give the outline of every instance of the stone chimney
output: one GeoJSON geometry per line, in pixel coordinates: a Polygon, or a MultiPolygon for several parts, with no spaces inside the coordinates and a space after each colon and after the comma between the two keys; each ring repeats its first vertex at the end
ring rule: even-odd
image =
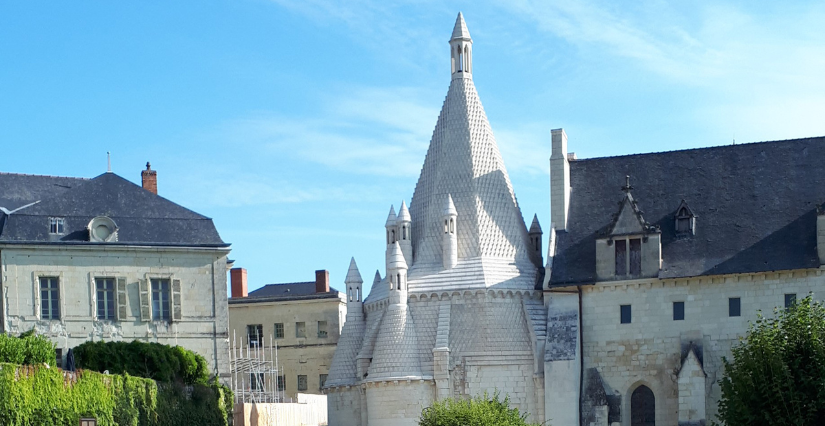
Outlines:
{"type": "Polygon", "coordinates": [[[151,169],[151,165],[148,161],[146,164],[146,170],[141,172],[142,182],[142,187],[146,190],[156,194],[158,193],[157,188],[157,172],[151,169]]]}
{"type": "Polygon", "coordinates": [[[329,272],[326,270],[315,270],[316,277],[315,284],[315,289],[316,293],[326,293],[330,291],[329,282],[329,272]]]}
{"type": "Polygon", "coordinates": [[[244,268],[233,268],[230,270],[231,292],[231,298],[243,298],[248,296],[247,275],[247,270],[244,268]]]}

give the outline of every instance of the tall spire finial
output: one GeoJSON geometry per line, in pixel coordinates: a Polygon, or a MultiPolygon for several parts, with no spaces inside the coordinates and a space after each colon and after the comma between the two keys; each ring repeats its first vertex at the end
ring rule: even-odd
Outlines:
{"type": "Polygon", "coordinates": [[[628,175],[626,175],[626,181],[625,185],[621,188],[625,193],[629,193],[633,188],[630,184],[630,176],[628,175]]]}
{"type": "Polygon", "coordinates": [[[463,13],[459,12],[454,27],[452,34],[451,40],[460,39],[471,40],[470,34],[467,27],[463,17],[463,13]]]}
{"type": "Polygon", "coordinates": [[[455,24],[450,41],[449,41],[451,53],[451,71],[454,78],[469,78],[472,74],[472,40],[461,12],[459,12],[455,24]]]}
{"type": "Polygon", "coordinates": [[[111,164],[110,152],[107,151],[107,173],[112,173],[111,164]]]}

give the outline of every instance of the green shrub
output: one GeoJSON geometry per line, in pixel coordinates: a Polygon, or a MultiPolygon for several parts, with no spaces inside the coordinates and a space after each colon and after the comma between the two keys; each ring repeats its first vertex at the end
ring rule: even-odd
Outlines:
{"type": "Polygon", "coordinates": [[[432,406],[424,409],[419,419],[419,426],[529,426],[534,424],[527,423],[526,418],[527,414],[521,414],[518,409],[509,407],[509,396],[501,400],[497,391],[491,399],[485,391],[484,395],[479,395],[470,399],[454,399],[450,398],[434,402],[432,406]]]}
{"type": "Polygon", "coordinates": [[[173,347],[156,343],[149,343],[137,341],[130,342],[86,342],[73,349],[78,367],[100,372],[108,371],[113,374],[127,374],[151,379],[161,382],[181,382],[187,384],[206,384],[209,378],[209,374],[206,360],[200,355],[178,346],[173,347]]]}
{"type": "Polygon", "coordinates": [[[55,365],[56,360],[55,355],[55,345],[46,337],[34,334],[32,329],[19,337],[15,337],[4,334],[0,334],[0,362],[30,365],[44,363],[51,365],[55,365]]]}

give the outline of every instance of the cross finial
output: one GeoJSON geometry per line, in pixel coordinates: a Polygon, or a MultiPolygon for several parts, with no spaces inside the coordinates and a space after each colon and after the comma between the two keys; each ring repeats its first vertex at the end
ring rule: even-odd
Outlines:
{"type": "Polygon", "coordinates": [[[626,175],[626,181],[625,186],[624,186],[621,188],[623,192],[629,193],[633,188],[630,184],[630,176],[628,175],[626,175]]]}

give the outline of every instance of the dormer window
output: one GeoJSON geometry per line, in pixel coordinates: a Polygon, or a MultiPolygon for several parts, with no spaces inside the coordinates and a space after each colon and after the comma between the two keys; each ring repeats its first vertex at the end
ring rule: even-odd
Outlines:
{"type": "Polygon", "coordinates": [[[626,276],[639,276],[641,273],[641,238],[630,238],[626,239],[618,239],[614,240],[615,254],[615,276],[619,277],[626,276]]]}
{"type": "Polygon", "coordinates": [[[677,237],[685,237],[695,235],[695,216],[685,201],[683,199],[676,212],[675,219],[675,230],[677,237]]]}
{"type": "Polygon", "coordinates": [[[50,228],[50,234],[64,234],[64,218],[54,217],[49,218],[50,228]]]}

